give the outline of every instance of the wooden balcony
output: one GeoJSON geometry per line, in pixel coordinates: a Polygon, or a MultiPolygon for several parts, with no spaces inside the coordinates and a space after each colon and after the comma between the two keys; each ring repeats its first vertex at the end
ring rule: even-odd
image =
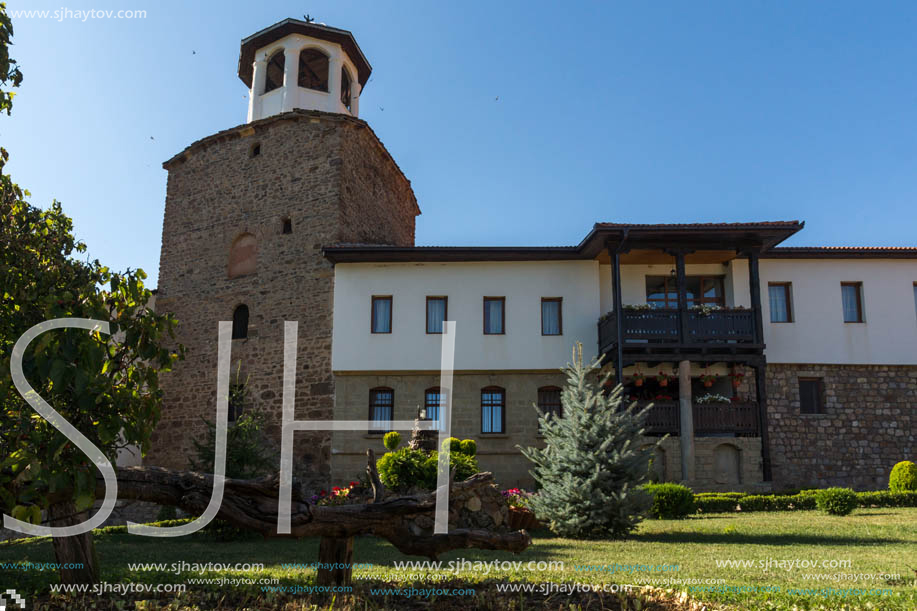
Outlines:
{"type": "MultiPolygon", "coordinates": [[[[749,309],[724,309],[706,312],[688,309],[666,308],[637,310],[624,308],[622,321],[623,351],[629,355],[658,355],[662,361],[666,357],[679,359],[681,355],[694,355],[701,359],[705,354],[718,355],[761,355],[764,346],[755,342],[755,325],[754,312],[749,309]]],[[[601,354],[614,355],[618,341],[617,316],[613,311],[601,318],[598,324],[598,345],[601,354]]]]}
{"type": "MultiPolygon", "coordinates": [[[[737,403],[692,404],[695,437],[722,435],[749,436],[754,437],[759,435],[758,427],[757,404],[752,402],[737,403]]],[[[646,420],[646,435],[662,435],[667,434],[675,436],[680,435],[680,409],[677,401],[654,401],[646,420]]]]}

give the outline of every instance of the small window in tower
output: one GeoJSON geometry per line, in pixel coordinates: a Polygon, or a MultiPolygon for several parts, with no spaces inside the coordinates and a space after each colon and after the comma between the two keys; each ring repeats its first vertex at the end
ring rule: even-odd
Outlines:
{"type": "Polygon", "coordinates": [[[260,155],[261,151],[261,147],[260,143],[255,143],[251,146],[250,151],[250,157],[255,157],[260,155]]]}
{"type": "Polygon", "coordinates": [[[247,338],[249,317],[249,311],[247,305],[243,304],[239,304],[235,309],[233,313],[232,330],[232,339],[242,339],[247,338]]]}
{"type": "Polygon", "coordinates": [[[292,234],[292,222],[290,218],[284,218],[282,222],[282,234],[292,234]]]}
{"type": "Polygon", "coordinates": [[[283,50],[279,50],[269,60],[267,66],[267,70],[264,93],[267,93],[283,86],[283,79],[285,63],[285,56],[283,50]]]}
{"type": "Polygon", "coordinates": [[[328,92],[329,57],[317,49],[304,49],[299,56],[299,60],[298,83],[299,87],[307,88],[320,91],[328,92]]]}
{"type": "Polygon", "coordinates": [[[346,69],[342,67],[341,74],[341,102],[349,111],[351,108],[351,79],[346,69]]]}

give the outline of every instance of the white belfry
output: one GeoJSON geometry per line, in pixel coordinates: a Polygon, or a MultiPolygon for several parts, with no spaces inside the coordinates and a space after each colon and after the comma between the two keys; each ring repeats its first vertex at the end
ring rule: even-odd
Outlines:
{"type": "Polygon", "coordinates": [[[242,40],[238,74],[249,88],[248,122],[296,109],[315,110],[359,116],[359,96],[371,72],[371,67],[350,32],[319,24],[291,19],[287,19],[242,40]]]}

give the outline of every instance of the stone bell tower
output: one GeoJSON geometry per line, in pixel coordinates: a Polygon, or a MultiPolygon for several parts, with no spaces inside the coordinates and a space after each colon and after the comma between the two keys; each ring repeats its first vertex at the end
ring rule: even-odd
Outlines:
{"type": "MultiPolygon", "coordinates": [[[[173,312],[180,322],[176,340],[187,348],[187,358],[162,377],[164,396],[162,415],[146,464],[186,469],[195,455],[192,440],[206,434],[204,419],[215,420],[218,321],[233,321],[231,382],[245,391],[230,407],[230,420],[251,409],[266,415],[266,430],[279,454],[281,418],[284,321],[299,321],[296,396],[296,419],[331,419],[334,411],[334,382],[331,366],[334,267],[322,256],[322,247],[344,242],[412,246],[416,214],[420,213],[410,183],[370,127],[358,117],[359,97],[372,69],[350,32],[289,18],[242,40],[238,74],[250,91],[248,122],[198,140],[163,164],[168,176],[156,310],[173,312]]],[[[327,487],[330,470],[330,432],[297,432],[294,443],[295,471],[317,487],[327,487]]]]}

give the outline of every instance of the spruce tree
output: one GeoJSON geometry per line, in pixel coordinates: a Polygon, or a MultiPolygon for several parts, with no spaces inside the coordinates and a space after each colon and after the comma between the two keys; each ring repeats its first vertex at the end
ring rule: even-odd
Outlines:
{"type": "Polygon", "coordinates": [[[588,364],[583,363],[582,345],[578,343],[573,351],[573,362],[564,369],[568,380],[561,396],[563,410],[562,417],[552,417],[539,410],[539,423],[546,446],[542,448],[521,448],[523,453],[535,466],[531,473],[540,487],[531,504],[532,508],[541,519],[547,520],[552,531],[561,536],[575,538],[622,538],[634,529],[651,503],[651,498],[638,486],[648,480],[648,470],[653,448],[641,448],[641,438],[647,410],[637,411],[635,402],[624,408],[621,385],[608,394],[603,389],[611,374],[599,377],[600,359],[588,364]]]}

